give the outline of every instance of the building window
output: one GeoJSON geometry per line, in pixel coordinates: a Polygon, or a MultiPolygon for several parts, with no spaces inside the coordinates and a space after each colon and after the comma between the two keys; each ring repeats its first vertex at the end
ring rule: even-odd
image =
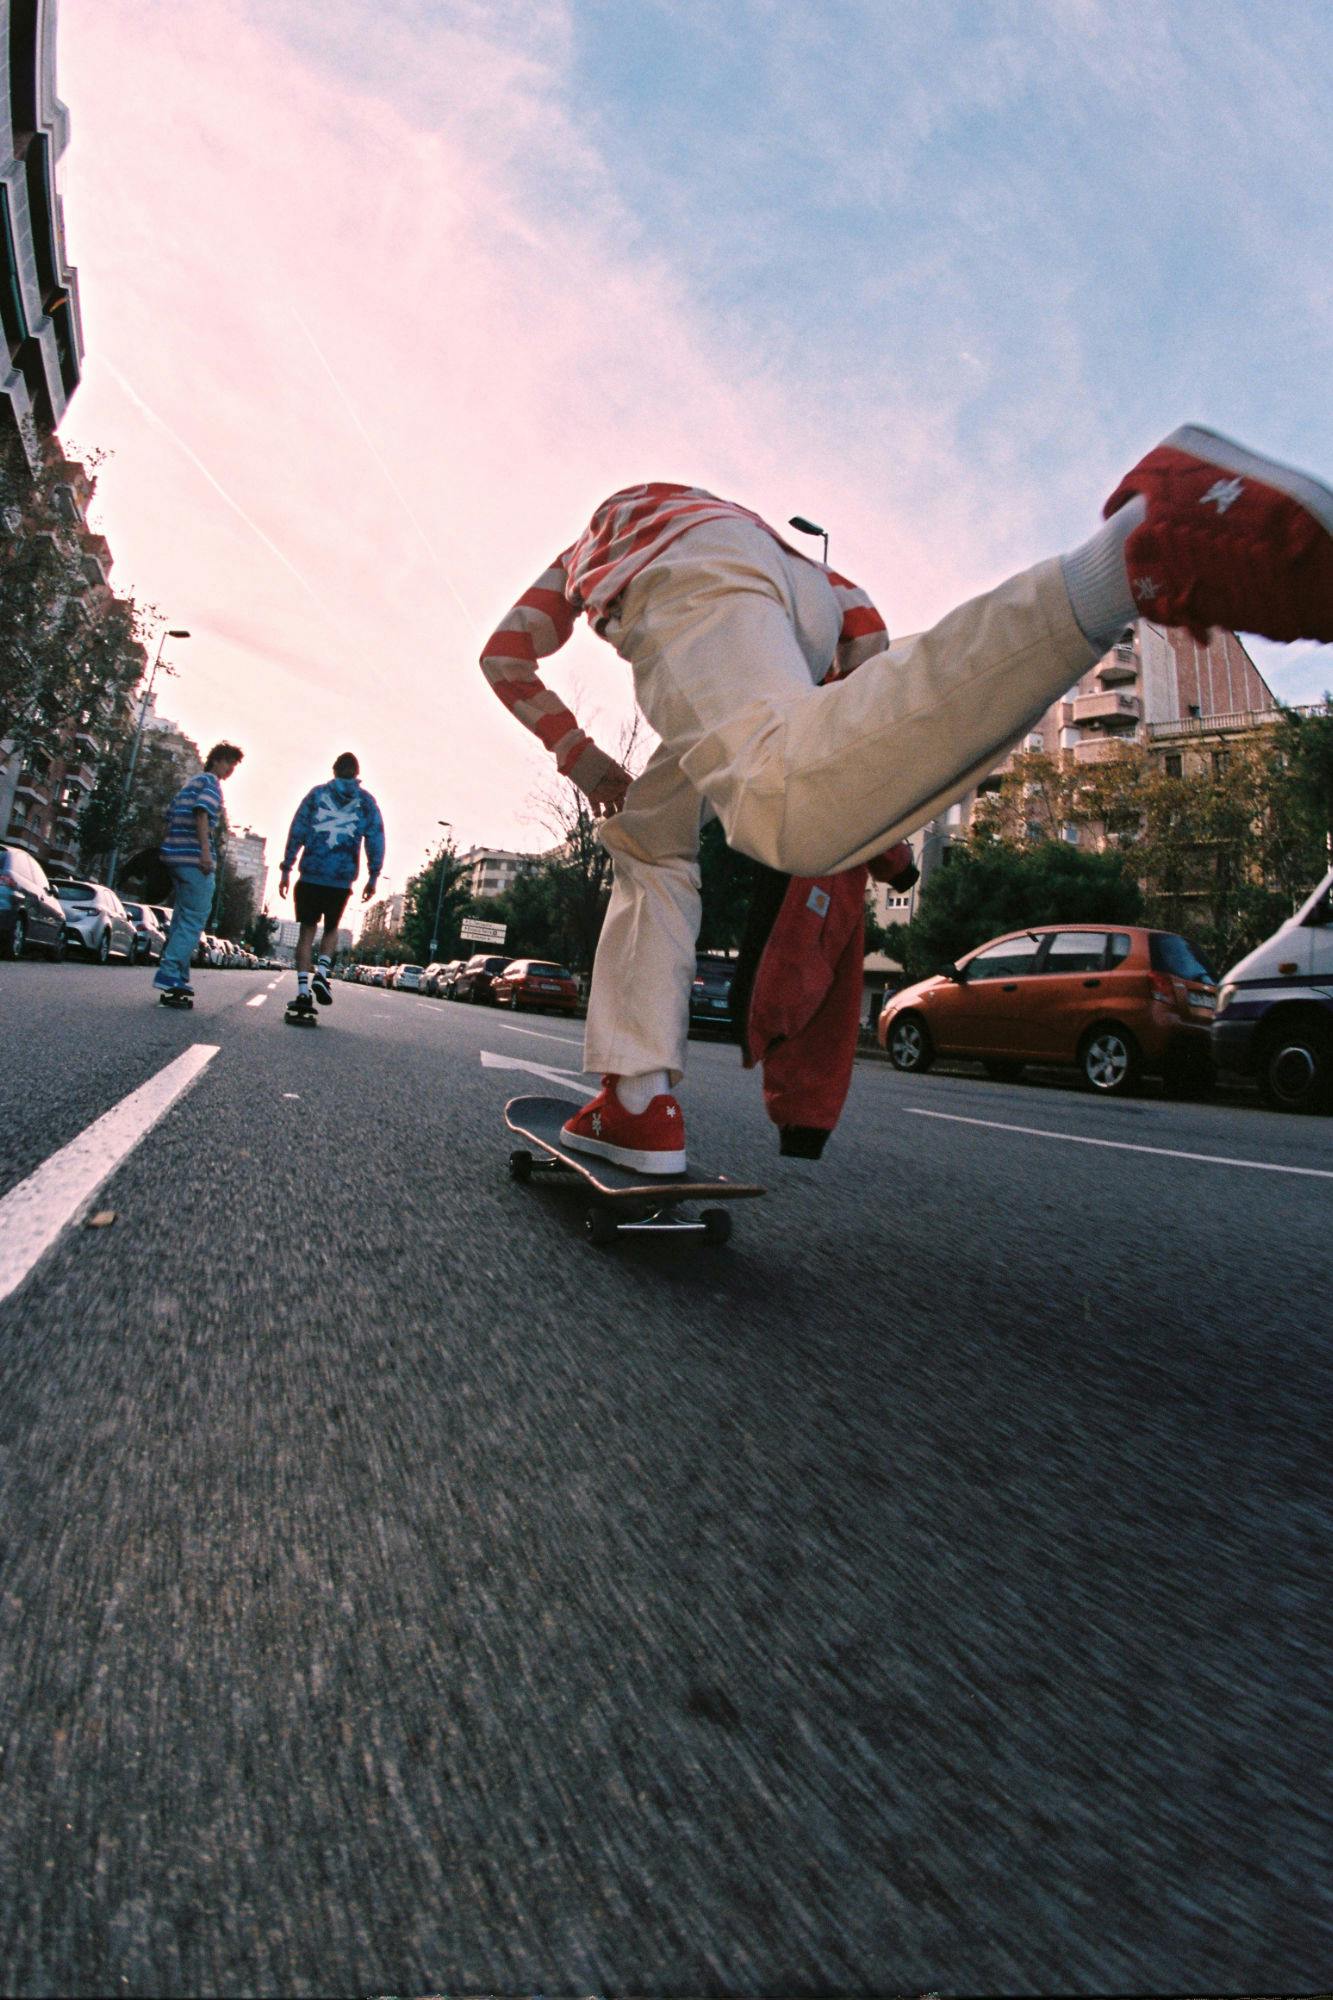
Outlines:
{"type": "Polygon", "coordinates": [[[1165,758],[1165,772],[1168,777],[1179,779],[1183,774],[1183,761],[1181,753],[1168,753],[1165,758]]]}
{"type": "Polygon", "coordinates": [[[1224,749],[1212,752],[1212,765],[1215,776],[1223,776],[1231,766],[1231,753],[1224,749]]]}

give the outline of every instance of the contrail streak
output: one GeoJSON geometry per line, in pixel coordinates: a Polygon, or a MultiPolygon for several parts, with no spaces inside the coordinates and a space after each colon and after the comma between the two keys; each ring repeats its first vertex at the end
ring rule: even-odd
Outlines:
{"type": "Polygon", "coordinates": [[[138,409],[185,454],[224,501],[306,590],[322,611],[325,607],[322,596],[283,551],[250,516],[223,486],[186,441],[155,411],[145,401],[114,365],[103,355],[102,364],[138,409]]]}
{"type": "Polygon", "coordinates": [[[438,550],[434,547],[416,514],[407,495],[403,491],[315,338],[295,308],[291,307],[292,315],[303,332],[342,400],[350,416],[450,592],[470,626],[475,627],[476,621],[449,576],[438,550]]]}

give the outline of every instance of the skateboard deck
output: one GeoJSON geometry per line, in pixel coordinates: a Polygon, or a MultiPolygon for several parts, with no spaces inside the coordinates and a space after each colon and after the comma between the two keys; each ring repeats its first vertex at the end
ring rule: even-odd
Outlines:
{"type": "Polygon", "coordinates": [[[691,1169],[680,1175],[654,1176],[566,1146],[560,1130],[576,1107],[569,1098],[517,1097],[505,1106],[505,1120],[509,1129],[541,1150],[537,1157],[524,1148],[510,1152],[510,1178],[523,1183],[540,1174],[555,1179],[576,1178],[593,1200],[584,1220],[585,1233],[596,1243],[609,1244],[623,1235],[674,1233],[702,1235],[708,1242],[724,1243],[730,1235],[731,1216],[723,1209],[705,1209],[697,1218],[677,1213],[683,1203],[726,1201],[763,1196],[765,1187],[691,1169]]]}
{"type": "Polygon", "coordinates": [[[319,1026],[319,1016],[313,1013],[297,1012],[290,1003],[284,1012],[284,1020],[293,1025],[315,1027],[319,1026]]]}

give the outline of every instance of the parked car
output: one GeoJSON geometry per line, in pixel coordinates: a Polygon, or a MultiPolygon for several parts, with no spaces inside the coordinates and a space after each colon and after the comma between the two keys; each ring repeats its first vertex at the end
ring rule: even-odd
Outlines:
{"type": "Polygon", "coordinates": [[[57,960],[64,956],[66,947],[66,911],[40,864],[21,847],[0,846],[0,953],[17,961],[29,947],[44,950],[49,958],[57,960]]]}
{"type": "Polygon", "coordinates": [[[1212,1028],[1212,1052],[1217,1069],[1255,1078],[1268,1104],[1278,1110],[1305,1111],[1333,1108],[1333,873],[1331,869],[1290,919],[1224,975],[1212,1028]]]}
{"type": "Polygon", "coordinates": [[[469,959],[457,974],[451,993],[452,999],[479,1004],[490,1004],[493,999],[493,985],[497,976],[504,971],[510,961],[505,956],[478,954],[469,959]]]}
{"type": "Polygon", "coordinates": [[[405,964],[397,968],[394,984],[397,990],[420,991],[421,987],[423,968],[415,964],[405,964]]]}
{"type": "Polygon", "coordinates": [[[915,982],[889,998],[880,1015],[876,1034],[898,1069],[921,1075],[938,1055],[974,1057],[995,1079],[1016,1080],[1027,1063],[1076,1067],[1088,1089],[1103,1095],[1125,1095],[1146,1072],[1174,1081],[1203,1080],[1210,1074],[1209,1033],[1216,1001],[1216,983],[1207,965],[1183,936],[1133,925],[1034,926],[990,941],[931,978],[915,982]]]}
{"type": "Polygon", "coordinates": [[[730,998],[736,962],[701,954],[696,957],[696,972],[690,995],[689,1017],[692,1024],[712,1023],[723,1026],[731,1026],[730,998]]]}
{"type": "Polygon", "coordinates": [[[172,906],[154,905],[149,905],[157,919],[165,935],[169,936],[171,924],[174,912],[172,906]]]}
{"type": "Polygon", "coordinates": [[[134,963],[137,947],[137,933],[118,896],[105,885],[86,881],[62,880],[56,885],[56,892],[64,908],[66,938],[68,943],[104,965],[113,955],[134,963]]]}
{"type": "Polygon", "coordinates": [[[454,988],[459,974],[463,967],[464,961],[456,959],[444,964],[437,976],[435,990],[439,997],[451,1000],[455,998],[454,988]]]}
{"type": "Polygon", "coordinates": [[[166,934],[153,907],[128,900],[123,906],[136,930],[136,962],[151,964],[160,961],[166,942],[166,934]]]}
{"type": "Polygon", "coordinates": [[[493,979],[491,996],[497,1006],[508,1006],[516,1012],[524,1006],[571,1014],[576,1011],[579,1000],[579,985],[568,968],[553,961],[542,959],[523,958],[513,960],[493,979]]]}

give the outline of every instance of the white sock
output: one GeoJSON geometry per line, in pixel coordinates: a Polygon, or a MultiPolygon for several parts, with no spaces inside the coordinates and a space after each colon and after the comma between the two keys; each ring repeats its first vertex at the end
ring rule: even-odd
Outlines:
{"type": "Polygon", "coordinates": [[[1131,532],[1142,523],[1146,513],[1146,499],[1138,494],[1114,514],[1086,543],[1060,558],[1065,585],[1076,621],[1090,642],[1106,649],[1139,614],[1130,585],[1123,546],[1131,532]]]}
{"type": "Polygon", "coordinates": [[[668,1073],[664,1068],[627,1077],[619,1077],[614,1080],[615,1093],[623,1107],[633,1115],[638,1115],[645,1111],[654,1097],[668,1092],[670,1087],[668,1073]]]}
{"type": "Polygon", "coordinates": [[[328,973],[332,962],[329,956],[322,954],[317,958],[317,970],[322,973],[328,973]]]}
{"type": "Polygon", "coordinates": [[[298,992],[298,996],[307,992],[309,987],[309,981],[310,975],[304,972],[298,971],[297,976],[298,992]]]}

